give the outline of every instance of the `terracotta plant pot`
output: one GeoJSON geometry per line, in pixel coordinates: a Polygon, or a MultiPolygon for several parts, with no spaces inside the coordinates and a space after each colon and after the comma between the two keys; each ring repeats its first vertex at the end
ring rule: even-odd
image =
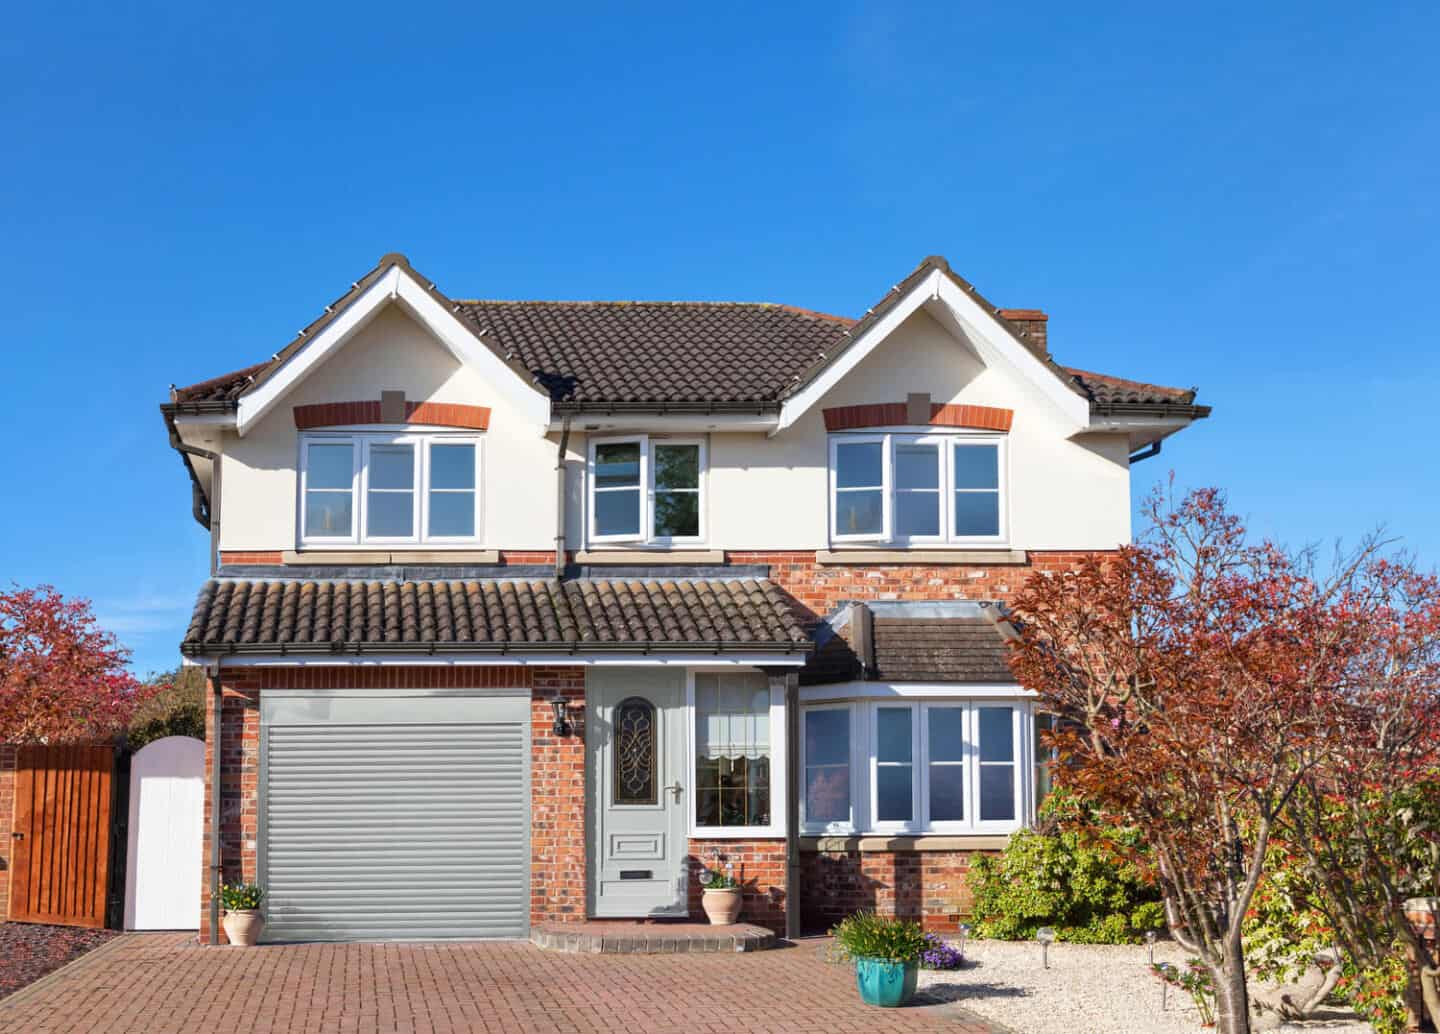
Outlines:
{"type": "Polygon", "coordinates": [[[742,891],[736,887],[728,889],[705,889],[702,898],[702,905],[710,923],[714,925],[730,925],[737,921],[742,905],[742,891]]]}
{"type": "Polygon", "coordinates": [[[226,911],[223,920],[223,926],[230,944],[238,946],[252,946],[256,944],[264,924],[264,919],[259,910],[255,909],[226,911]]]}

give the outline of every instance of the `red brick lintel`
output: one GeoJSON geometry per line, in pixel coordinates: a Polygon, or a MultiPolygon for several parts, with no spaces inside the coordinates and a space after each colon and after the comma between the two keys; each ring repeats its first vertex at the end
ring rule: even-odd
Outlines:
{"type": "MultiPolygon", "coordinates": [[[[293,410],[295,426],[300,430],[329,427],[385,423],[382,419],[382,403],[378,400],[368,401],[353,401],[295,406],[293,410]]],[[[487,430],[491,411],[488,407],[449,403],[417,402],[406,401],[405,405],[406,423],[480,430],[487,430]]]]}
{"type": "MultiPolygon", "coordinates": [[[[903,426],[910,423],[905,402],[878,404],[863,404],[823,409],[826,430],[830,432],[870,427],[903,426]]],[[[1013,419],[1013,410],[986,406],[945,404],[931,404],[929,425],[933,426],[954,427],[1006,432],[1010,430],[1013,419]]]]}

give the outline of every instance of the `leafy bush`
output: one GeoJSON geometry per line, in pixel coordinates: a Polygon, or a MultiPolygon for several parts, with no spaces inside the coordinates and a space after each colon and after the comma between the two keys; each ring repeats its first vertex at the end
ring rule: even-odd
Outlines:
{"type": "Polygon", "coordinates": [[[259,909],[265,893],[260,886],[253,884],[234,883],[221,886],[221,900],[225,910],[230,912],[259,909]]]}
{"type": "Polygon", "coordinates": [[[1070,794],[1056,789],[1040,809],[1040,826],[1015,833],[1000,856],[980,856],[972,863],[968,881],[974,897],[975,932],[978,936],[1010,940],[1031,940],[1040,927],[1054,927],[1058,941],[1113,944],[1138,942],[1146,931],[1163,928],[1164,918],[1158,889],[1146,881],[1139,869],[1103,845],[1106,838],[1133,849],[1140,841],[1135,830],[1106,829],[1098,833],[1089,826],[1087,810],[1070,794]]]}
{"type": "Polygon", "coordinates": [[[157,739],[176,735],[205,740],[205,723],[204,700],[205,678],[203,668],[185,667],[171,672],[152,676],[146,681],[152,692],[132,717],[126,736],[130,750],[136,750],[157,739]]]}
{"type": "Polygon", "coordinates": [[[917,922],[878,916],[872,912],[860,912],[846,918],[834,927],[830,933],[850,958],[871,958],[900,963],[918,963],[929,945],[917,922]]]}

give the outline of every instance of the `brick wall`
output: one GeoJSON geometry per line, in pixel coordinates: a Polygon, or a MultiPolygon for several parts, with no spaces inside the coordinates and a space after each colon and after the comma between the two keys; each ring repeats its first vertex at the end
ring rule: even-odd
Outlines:
{"type": "Polygon", "coordinates": [[[854,911],[871,910],[883,915],[918,919],[926,930],[954,931],[970,912],[973,902],[966,880],[972,857],[982,852],[960,851],[869,851],[849,850],[801,853],[801,921],[805,932],[823,932],[854,911]]]}
{"type": "MultiPolygon", "coordinates": [[[[582,668],[499,666],[462,668],[437,667],[241,669],[223,672],[221,734],[221,863],[224,882],[256,880],[259,747],[259,705],[265,689],[410,688],[532,688],[532,921],[584,919],[586,883],[584,836],[584,673],[582,668]],[[576,736],[560,739],[552,736],[553,712],[550,701],[556,691],[565,694],[574,710],[576,736]]],[[[210,793],[213,737],[211,704],[207,698],[205,831],[202,875],[200,941],[209,937],[210,793]]]]}
{"type": "Polygon", "coordinates": [[[728,552],[729,563],[768,565],[771,578],[803,607],[802,615],[811,621],[829,614],[842,602],[874,600],[1006,600],[1018,593],[1031,572],[1066,571],[1092,553],[1084,551],[1030,551],[1025,564],[999,565],[968,563],[934,565],[900,564],[819,564],[813,551],[728,552]]]}
{"type": "Polygon", "coordinates": [[[583,668],[536,668],[532,682],[531,871],[531,923],[584,921],[587,891],[585,797],[585,677],[583,668]],[[551,702],[557,692],[567,699],[574,735],[558,738],[553,735],[554,712],[551,702]]]}
{"type": "Polygon", "coordinates": [[[750,839],[690,839],[689,844],[689,884],[688,907],[692,919],[703,922],[702,889],[698,880],[701,867],[714,867],[718,863],[733,862],[735,876],[743,884],[743,902],[740,921],[765,926],[781,934],[785,932],[786,851],[784,838],[750,839]]]}
{"type": "Polygon", "coordinates": [[[17,749],[14,745],[0,744],[0,923],[8,917],[8,898],[12,839],[9,835],[12,829],[14,808],[14,786],[17,749]]]}

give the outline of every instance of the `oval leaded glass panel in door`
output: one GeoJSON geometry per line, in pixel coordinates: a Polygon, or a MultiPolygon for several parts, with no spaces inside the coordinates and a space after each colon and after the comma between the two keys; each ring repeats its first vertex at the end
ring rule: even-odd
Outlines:
{"type": "Polygon", "coordinates": [[[613,743],[614,801],[615,805],[653,805],[657,803],[656,716],[654,705],[644,698],[630,697],[616,706],[613,715],[613,743]]]}

